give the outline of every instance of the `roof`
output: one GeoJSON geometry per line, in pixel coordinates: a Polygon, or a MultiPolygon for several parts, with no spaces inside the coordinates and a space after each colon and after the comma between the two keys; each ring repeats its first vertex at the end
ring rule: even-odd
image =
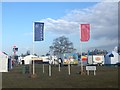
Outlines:
{"type": "Polygon", "coordinates": [[[9,56],[4,52],[0,51],[0,55],[4,55],[2,54],[9,56]]]}
{"type": "Polygon", "coordinates": [[[111,52],[110,52],[106,55],[115,54],[119,54],[117,52],[113,51],[111,52]]]}
{"type": "Polygon", "coordinates": [[[110,52],[105,56],[114,57],[114,55],[119,55],[117,52],[113,51],[111,52],[110,52]]]}
{"type": "Polygon", "coordinates": [[[34,55],[26,55],[28,56],[24,56],[27,57],[38,57],[34,55]]]}

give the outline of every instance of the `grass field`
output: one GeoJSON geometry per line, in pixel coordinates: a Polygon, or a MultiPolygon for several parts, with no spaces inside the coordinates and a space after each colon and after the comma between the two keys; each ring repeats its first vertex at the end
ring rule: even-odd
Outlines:
{"type": "Polygon", "coordinates": [[[45,73],[42,72],[42,66],[41,64],[37,64],[36,67],[36,72],[37,76],[36,78],[32,78],[28,77],[31,75],[27,74],[23,74],[22,71],[22,66],[17,66],[13,69],[7,73],[3,73],[2,76],[3,81],[2,82],[2,87],[5,88],[118,88],[118,67],[111,66],[97,66],[97,69],[96,74],[94,77],[93,72],[90,72],[90,75],[80,75],[78,72],[80,71],[80,67],[76,66],[71,66],[71,75],[68,75],[68,67],[66,66],[61,67],[61,71],[59,73],[58,68],[59,67],[53,66],[52,67],[52,76],[48,76],[48,65],[45,65],[45,73]]]}

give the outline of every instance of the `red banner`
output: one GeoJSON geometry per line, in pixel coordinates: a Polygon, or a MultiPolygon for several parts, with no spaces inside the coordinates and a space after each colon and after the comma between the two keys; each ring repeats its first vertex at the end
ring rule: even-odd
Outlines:
{"type": "Polygon", "coordinates": [[[84,42],[89,40],[90,36],[90,24],[81,24],[81,41],[84,42]]]}

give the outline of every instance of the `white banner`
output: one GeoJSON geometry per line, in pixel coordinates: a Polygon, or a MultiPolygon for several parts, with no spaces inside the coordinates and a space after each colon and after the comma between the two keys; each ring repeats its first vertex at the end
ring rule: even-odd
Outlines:
{"type": "Polygon", "coordinates": [[[104,63],[104,55],[93,55],[93,63],[104,63]]]}

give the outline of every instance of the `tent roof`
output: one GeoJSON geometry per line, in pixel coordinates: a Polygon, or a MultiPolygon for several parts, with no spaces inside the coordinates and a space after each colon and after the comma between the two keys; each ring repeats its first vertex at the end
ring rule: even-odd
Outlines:
{"type": "Polygon", "coordinates": [[[38,57],[34,55],[26,55],[28,56],[24,56],[27,57],[38,57]]]}
{"type": "Polygon", "coordinates": [[[108,56],[112,54],[113,55],[118,55],[118,53],[114,51],[110,52],[105,56],[108,56]]]}
{"type": "Polygon", "coordinates": [[[117,54],[119,54],[114,51],[111,52],[110,52],[106,55],[114,54],[112,55],[117,54]]]}
{"type": "Polygon", "coordinates": [[[9,56],[4,52],[0,51],[0,55],[4,55],[9,56]]]}

